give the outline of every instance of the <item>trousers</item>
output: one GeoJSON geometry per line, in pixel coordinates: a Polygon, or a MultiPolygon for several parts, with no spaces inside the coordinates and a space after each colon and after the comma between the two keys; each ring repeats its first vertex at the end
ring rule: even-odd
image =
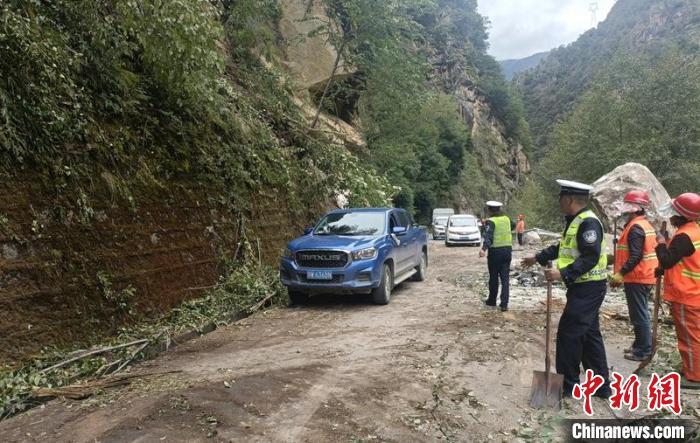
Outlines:
{"type": "Polygon", "coordinates": [[[605,348],[599,325],[599,310],[607,291],[606,282],[597,282],[574,283],[567,290],[567,302],[558,326],[556,348],[556,372],[564,375],[564,395],[571,396],[574,385],[579,383],[580,367],[591,370],[605,379],[605,385],[598,390],[598,394],[609,393],[609,374],[605,348]]]}
{"type": "Polygon", "coordinates": [[[650,317],[648,307],[648,300],[652,287],[651,285],[632,283],[625,283],[624,288],[630,319],[634,329],[635,339],[632,347],[634,355],[641,356],[645,356],[651,353],[652,343],[650,324],[650,317]]]}
{"type": "Polygon", "coordinates": [[[489,294],[487,304],[494,305],[496,304],[500,282],[501,289],[500,304],[501,307],[508,307],[509,297],[509,275],[512,258],[512,248],[507,247],[501,248],[491,248],[488,252],[489,290],[489,294]]]}
{"type": "Polygon", "coordinates": [[[695,307],[673,302],[672,305],[672,310],[678,342],[678,349],[682,359],[683,373],[688,380],[700,382],[700,307],[695,307]]]}

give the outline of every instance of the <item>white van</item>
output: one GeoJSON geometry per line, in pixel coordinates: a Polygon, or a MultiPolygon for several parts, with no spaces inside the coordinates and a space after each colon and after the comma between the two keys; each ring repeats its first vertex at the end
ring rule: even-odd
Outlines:
{"type": "Polygon", "coordinates": [[[435,208],[434,210],[433,208],[432,219],[432,224],[435,224],[435,221],[437,217],[448,217],[454,214],[455,213],[454,209],[450,208],[435,208]]]}

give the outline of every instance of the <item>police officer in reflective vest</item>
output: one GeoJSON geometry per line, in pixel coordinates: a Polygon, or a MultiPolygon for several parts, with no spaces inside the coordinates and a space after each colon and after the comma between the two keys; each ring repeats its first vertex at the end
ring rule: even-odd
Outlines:
{"type": "Polygon", "coordinates": [[[648,299],[656,279],[655,272],[658,265],[655,249],[657,245],[656,232],[646,217],[646,210],[651,202],[649,196],[644,190],[632,190],[624,196],[621,212],[627,216],[627,222],[616,246],[616,253],[614,257],[614,274],[611,278],[610,287],[624,286],[630,320],[634,328],[635,340],[631,347],[625,351],[624,358],[635,361],[644,361],[652,351],[652,344],[648,306],[648,299]]]}
{"type": "Polygon", "coordinates": [[[567,288],[566,305],[558,326],[556,345],[556,372],[564,375],[564,396],[571,396],[574,385],[579,383],[580,364],[603,377],[606,382],[594,395],[605,398],[610,397],[609,375],[604,344],[599,327],[599,311],[607,290],[607,254],[604,241],[602,224],[593,212],[587,208],[591,186],[564,180],[556,180],[561,188],[559,199],[560,210],[566,215],[566,227],[560,243],[543,250],[535,256],[523,258],[522,264],[527,267],[537,263],[544,265],[556,259],[556,268],[544,272],[549,281],[563,280],[567,288]]]}
{"type": "Polygon", "coordinates": [[[514,225],[508,216],[501,214],[502,203],[495,201],[490,201],[485,204],[490,217],[485,224],[483,245],[478,255],[483,258],[488,250],[489,296],[484,302],[488,306],[496,306],[500,279],[501,288],[500,307],[501,311],[507,311],[509,299],[509,276],[512,257],[512,232],[514,225]]]}
{"type": "Polygon", "coordinates": [[[683,376],[681,383],[682,388],[700,389],[700,224],[700,195],[693,193],[687,193],[679,196],[658,210],[662,216],[669,217],[672,225],[677,229],[668,246],[664,234],[657,237],[659,244],[656,251],[660,265],[660,272],[664,272],[664,299],[671,304],[678,342],[678,348],[682,358],[683,376]]]}

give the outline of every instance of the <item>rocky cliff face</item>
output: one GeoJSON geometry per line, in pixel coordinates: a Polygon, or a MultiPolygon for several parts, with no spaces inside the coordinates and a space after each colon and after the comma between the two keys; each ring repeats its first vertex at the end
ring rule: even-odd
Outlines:
{"type": "Polygon", "coordinates": [[[455,96],[460,106],[460,112],[465,122],[470,128],[475,150],[479,157],[480,165],[485,172],[489,173],[501,189],[494,192],[503,191],[504,200],[508,200],[509,196],[521,185],[524,175],[530,172],[530,163],[521,143],[506,137],[503,124],[493,117],[490,105],[479,93],[477,89],[466,82],[454,88],[451,94],[455,96]]]}
{"type": "MultiPolygon", "coordinates": [[[[457,68],[459,75],[448,74],[436,68],[433,80],[446,92],[457,99],[461,116],[470,130],[479,166],[499,187],[494,193],[505,200],[521,185],[523,176],[530,171],[530,165],[521,143],[507,137],[503,124],[493,117],[491,106],[472,80],[464,74],[465,70],[457,68]]],[[[309,37],[309,33],[322,24],[331,21],[320,2],[305,0],[280,0],[283,16],[280,22],[280,31],[287,44],[282,63],[293,80],[296,99],[310,121],[315,111],[315,104],[312,99],[313,92],[323,88],[332,71],[338,51],[321,36],[309,37]]],[[[365,145],[360,132],[352,125],[332,115],[323,114],[321,124],[325,130],[335,135],[336,140],[354,146],[365,145]]],[[[342,63],[336,78],[340,81],[353,72],[342,63]]]]}

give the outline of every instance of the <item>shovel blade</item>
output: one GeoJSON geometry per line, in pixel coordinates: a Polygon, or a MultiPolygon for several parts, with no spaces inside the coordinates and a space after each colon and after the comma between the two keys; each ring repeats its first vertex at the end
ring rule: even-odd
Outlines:
{"type": "Polygon", "coordinates": [[[562,396],[564,379],[562,374],[548,373],[541,371],[533,371],[533,379],[531,388],[530,405],[535,408],[549,407],[558,410],[560,409],[562,396]]]}

